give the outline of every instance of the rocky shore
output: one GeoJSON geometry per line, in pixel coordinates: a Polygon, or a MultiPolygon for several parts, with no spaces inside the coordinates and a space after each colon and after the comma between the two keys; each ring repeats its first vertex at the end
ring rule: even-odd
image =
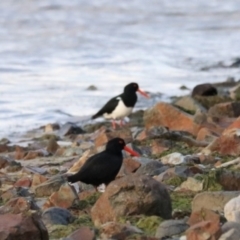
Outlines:
{"type": "Polygon", "coordinates": [[[232,80],[213,85],[207,84],[194,87],[191,95],[178,98],[171,103],[160,102],[145,111],[141,110],[132,114],[126,126],[113,131],[109,122],[93,123],[84,125],[69,123],[62,125],[52,123],[26,133],[22,140],[15,144],[6,139],[0,139],[0,240],[16,239],[21,240],[25,239],[44,240],[53,239],[76,240],[110,239],[123,240],[155,240],[159,239],[180,240],[215,240],[239,240],[240,232],[240,93],[240,84],[232,80]],[[77,172],[90,156],[103,150],[107,141],[115,137],[120,137],[142,157],[132,157],[125,153],[122,167],[116,179],[107,186],[104,192],[97,192],[93,186],[82,183],[71,185],[66,181],[66,175],[77,172]]]}

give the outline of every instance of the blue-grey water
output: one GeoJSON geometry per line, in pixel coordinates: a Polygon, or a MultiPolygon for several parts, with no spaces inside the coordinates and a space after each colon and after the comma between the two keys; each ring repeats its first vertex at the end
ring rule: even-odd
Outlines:
{"type": "MultiPolygon", "coordinates": [[[[240,1],[232,0],[225,1],[219,0],[147,0],[123,0],[119,1],[103,0],[41,0],[37,1],[27,0],[0,0],[0,137],[7,137],[50,122],[63,122],[68,120],[70,116],[87,116],[92,114],[111,97],[121,92],[124,85],[133,81],[138,82],[141,88],[154,93],[161,92],[165,97],[189,93],[178,88],[183,84],[191,88],[198,83],[223,81],[229,76],[240,79],[240,70],[232,68],[215,68],[203,72],[201,68],[214,65],[221,61],[226,65],[231,63],[234,57],[240,57],[240,1]],[[98,87],[98,91],[85,91],[87,87],[92,84],[98,87]]],[[[153,104],[154,100],[148,101],[141,100],[136,107],[142,107],[153,104]]]]}

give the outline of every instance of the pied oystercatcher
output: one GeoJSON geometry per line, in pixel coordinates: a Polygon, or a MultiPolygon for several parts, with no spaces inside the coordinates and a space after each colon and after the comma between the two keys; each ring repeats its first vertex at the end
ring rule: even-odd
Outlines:
{"type": "Polygon", "coordinates": [[[115,138],[107,142],[106,150],[95,155],[90,157],[84,164],[79,171],[75,174],[67,177],[68,182],[73,183],[80,181],[85,183],[94,185],[96,187],[104,183],[105,185],[109,184],[113,180],[114,180],[120,169],[123,161],[122,149],[130,153],[135,156],[139,156],[139,154],[128,147],[126,145],[123,139],[119,138],[115,138]]]}
{"type": "Polygon", "coordinates": [[[114,130],[116,127],[115,120],[121,119],[120,125],[122,126],[122,119],[127,116],[131,113],[137,101],[137,96],[136,92],[138,92],[144,96],[144,97],[149,98],[149,97],[144,91],[140,90],[138,84],[136,83],[130,83],[124,87],[124,92],[121,94],[109,100],[96,114],[92,116],[92,119],[98,118],[98,117],[102,116],[106,119],[112,119],[112,123],[114,130]]]}

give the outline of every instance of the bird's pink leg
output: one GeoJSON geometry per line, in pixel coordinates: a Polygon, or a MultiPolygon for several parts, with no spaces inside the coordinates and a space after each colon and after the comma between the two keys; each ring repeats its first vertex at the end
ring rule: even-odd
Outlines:
{"type": "Polygon", "coordinates": [[[122,119],[120,121],[120,126],[123,127],[124,125],[124,123],[122,119]]]}
{"type": "Polygon", "coordinates": [[[112,121],[112,125],[113,129],[116,129],[116,124],[114,118],[112,121]]]}

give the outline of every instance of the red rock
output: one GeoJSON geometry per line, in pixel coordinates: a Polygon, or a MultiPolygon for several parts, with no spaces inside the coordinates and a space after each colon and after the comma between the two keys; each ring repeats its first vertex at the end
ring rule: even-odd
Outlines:
{"type": "Polygon", "coordinates": [[[168,193],[166,187],[149,176],[133,174],[135,175],[128,175],[122,178],[116,180],[110,183],[107,187],[105,191],[100,197],[92,208],[91,213],[92,219],[96,227],[100,225],[110,221],[115,221],[119,218],[124,216],[124,217],[132,215],[144,214],[149,215],[155,215],[160,216],[167,219],[171,217],[171,200],[168,193]]]}
{"type": "Polygon", "coordinates": [[[9,213],[16,214],[24,212],[27,212],[30,208],[30,204],[26,199],[22,197],[17,197],[19,198],[14,198],[8,201],[0,210],[1,213],[9,213]]]}
{"type": "Polygon", "coordinates": [[[95,240],[96,238],[94,230],[93,231],[90,227],[86,227],[85,226],[81,227],[77,230],[72,233],[72,234],[67,237],[68,240],[81,240],[79,239],[86,240],[95,240]]]}
{"type": "Polygon", "coordinates": [[[227,127],[225,131],[227,131],[231,129],[233,129],[240,128],[240,117],[238,117],[234,122],[227,127]]]}
{"type": "Polygon", "coordinates": [[[229,118],[239,117],[240,115],[240,102],[227,102],[223,103],[220,103],[216,104],[209,109],[208,114],[211,116],[224,117],[231,117],[229,118]]]}
{"type": "Polygon", "coordinates": [[[190,227],[186,232],[187,240],[218,240],[221,235],[221,231],[220,224],[217,222],[206,221],[202,221],[202,222],[196,224],[190,227]]]}
{"type": "Polygon", "coordinates": [[[144,129],[137,135],[136,140],[141,141],[146,140],[148,138],[148,134],[146,129],[144,129]]]}
{"type": "Polygon", "coordinates": [[[136,171],[141,165],[142,164],[130,157],[123,159],[123,163],[121,168],[116,178],[125,176],[126,175],[130,174],[136,171]]]}
{"type": "Polygon", "coordinates": [[[5,144],[0,144],[0,153],[7,152],[8,152],[8,146],[5,144]]]}
{"type": "Polygon", "coordinates": [[[55,154],[57,150],[59,147],[59,146],[56,141],[55,138],[50,138],[49,143],[48,141],[47,151],[52,154],[55,154]]]}
{"type": "Polygon", "coordinates": [[[229,130],[225,130],[222,135],[209,145],[206,149],[207,149],[211,151],[216,151],[223,155],[224,155],[238,156],[240,153],[240,130],[238,129],[227,129],[229,130]]]}
{"type": "Polygon", "coordinates": [[[168,142],[169,141],[159,140],[152,140],[151,145],[151,151],[153,155],[157,155],[160,154],[169,149],[168,142]]]}
{"type": "Polygon", "coordinates": [[[48,180],[47,179],[46,177],[39,174],[34,174],[32,180],[31,188],[32,187],[34,187],[48,180]]]}
{"type": "Polygon", "coordinates": [[[65,148],[60,147],[56,150],[55,155],[56,156],[62,156],[64,154],[65,150],[65,148]]]}
{"type": "Polygon", "coordinates": [[[29,151],[28,153],[27,151],[26,157],[25,155],[24,160],[29,160],[34,159],[40,156],[44,156],[43,155],[40,151],[29,151]]]}
{"type": "Polygon", "coordinates": [[[145,125],[147,129],[151,128],[153,126],[163,126],[167,127],[172,130],[186,131],[196,136],[200,128],[200,125],[196,124],[193,119],[193,116],[190,115],[167,103],[157,103],[155,106],[145,111],[144,115],[144,119],[145,125]]]}
{"type": "Polygon", "coordinates": [[[129,238],[128,237],[134,234],[141,233],[141,230],[129,224],[124,224],[116,222],[109,222],[102,225],[100,230],[101,234],[100,233],[101,239],[117,239],[122,240],[126,239],[131,239],[131,237],[129,238]]]}
{"type": "Polygon", "coordinates": [[[190,226],[194,225],[203,221],[209,221],[214,222],[220,224],[220,215],[216,214],[214,211],[204,208],[203,208],[199,211],[192,212],[190,217],[188,221],[188,223],[190,226]]]}
{"type": "Polygon", "coordinates": [[[216,136],[218,135],[216,135],[211,131],[207,128],[201,128],[198,133],[197,136],[196,140],[200,141],[204,141],[211,142],[218,137],[216,136]]]}
{"type": "Polygon", "coordinates": [[[25,150],[21,147],[20,146],[16,146],[15,149],[15,159],[18,160],[23,159],[26,154],[25,150]]]}
{"type": "Polygon", "coordinates": [[[1,198],[3,202],[7,202],[9,200],[18,196],[17,193],[17,192],[15,188],[10,188],[12,189],[9,189],[1,195],[1,198]]]}
{"type": "Polygon", "coordinates": [[[9,163],[7,159],[1,156],[0,157],[0,169],[4,168],[9,165],[9,163]]]}
{"type": "Polygon", "coordinates": [[[23,177],[19,179],[14,185],[14,187],[30,187],[31,183],[31,179],[28,177],[23,177]]]}
{"type": "MultiPolygon", "coordinates": [[[[64,183],[57,192],[55,192],[50,196],[49,201],[52,205],[53,206],[58,207],[67,208],[71,207],[76,199],[78,199],[78,196],[74,188],[67,183],[64,183]]],[[[46,209],[49,203],[45,203],[47,204],[44,207],[44,209],[46,209]]]]}
{"type": "Polygon", "coordinates": [[[36,214],[34,214],[30,216],[25,216],[22,214],[3,214],[5,215],[0,215],[0,239],[3,240],[11,240],[15,239],[20,240],[48,240],[49,238],[47,230],[44,225],[42,221],[40,219],[36,214]]]}
{"type": "Polygon", "coordinates": [[[116,137],[119,137],[125,140],[126,143],[132,141],[132,134],[130,129],[128,128],[123,128],[118,130],[110,131],[105,128],[101,128],[96,134],[94,143],[96,147],[99,147],[104,145],[110,140],[116,137]]]}

